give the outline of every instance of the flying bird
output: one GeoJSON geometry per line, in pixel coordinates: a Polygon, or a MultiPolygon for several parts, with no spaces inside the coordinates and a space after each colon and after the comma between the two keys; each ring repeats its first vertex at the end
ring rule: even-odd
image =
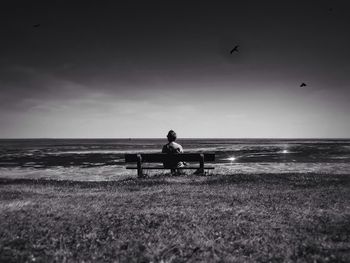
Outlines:
{"type": "Polygon", "coordinates": [[[239,52],[238,47],[239,49],[239,45],[236,45],[230,52],[230,54],[233,54],[233,52],[239,52]]]}
{"type": "Polygon", "coordinates": [[[301,83],[300,87],[306,87],[307,85],[305,83],[301,83]]]}
{"type": "Polygon", "coordinates": [[[38,28],[36,27],[40,27],[41,24],[34,24],[33,27],[38,28]]]}

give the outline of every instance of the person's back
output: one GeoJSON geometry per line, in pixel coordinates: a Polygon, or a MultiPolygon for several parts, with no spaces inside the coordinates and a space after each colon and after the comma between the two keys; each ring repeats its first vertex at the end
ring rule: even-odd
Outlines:
{"type": "MultiPolygon", "coordinates": [[[[177,137],[176,133],[172,130],[171,129],[168,133],[167,137],[168,139],[168,143],[164,145],[162,149],[162,153],[173,154],[179,153],[183,153],[183,149],[181,145],[175,142],[175,141],[177,137]]],[[[185,164],[182,162],[172,161],[168,161],[163,164],[165,168],[172,168],[181,167],[185,164]]]]}
{"type": "Polygon", "coordinates": [[[163,146],[162,153],[168,153],[172,154],[177,153],[183,153],[183,149],[181,145],[175,142],[169,142],[169,143],[163,146]]]}

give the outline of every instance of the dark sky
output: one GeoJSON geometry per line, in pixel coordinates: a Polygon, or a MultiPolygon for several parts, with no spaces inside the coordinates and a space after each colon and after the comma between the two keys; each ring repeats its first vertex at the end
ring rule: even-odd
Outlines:
{"type": "Polygon", "coordinates": [[[0,138],[43,137],[163,137],[170,128],[176,130],[180,137],[294,137],[299,138],[314,137],[350,137],[350,4],[345,1],[220,1],[190,3],[186,1],[93,1],[9,1],[0,3],[0,138]],[[239,52],[229,53],[235,45],[239,45],[239,52]],[[306,83],[307,87],[299,87],[302,82],[306,83]]]}

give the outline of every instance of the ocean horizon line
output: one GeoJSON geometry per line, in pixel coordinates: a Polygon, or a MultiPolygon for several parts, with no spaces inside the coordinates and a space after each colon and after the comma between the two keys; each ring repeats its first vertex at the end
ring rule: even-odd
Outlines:
{"type": "MultiPolygon", "coordinates": [[[[182,137],[177,140],[350,140],[350,137],[293,137],[182,137]]],[[[165,137],[28,137],[26,138],[0,138],[0,140],[165,140],[165,137]]]]}

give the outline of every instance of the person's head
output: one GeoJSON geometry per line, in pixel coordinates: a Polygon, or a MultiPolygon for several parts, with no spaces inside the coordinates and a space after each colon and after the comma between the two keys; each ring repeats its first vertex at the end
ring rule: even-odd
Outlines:
{"type": "Polygon", "coordinates": [[[169,142],[172,142],[176,140],[177,138],[177,137],[176,133],[172,130],[171,129],[168,133],[167,137],[169,142]]]}

